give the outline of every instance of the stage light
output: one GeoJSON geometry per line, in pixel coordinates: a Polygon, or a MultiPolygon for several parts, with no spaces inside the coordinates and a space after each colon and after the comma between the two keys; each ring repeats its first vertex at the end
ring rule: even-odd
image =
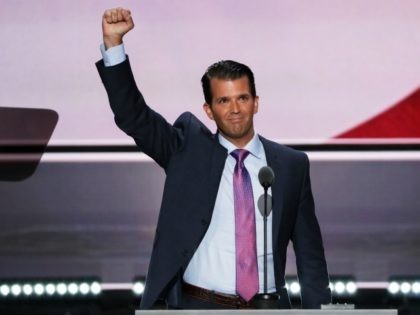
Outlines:
{"type": "Polygon", "coordinates": [[[353,276],[346,275],[343,275],[339,276],[331,276],[330,278],[330,282],[329,287],[333,296],[348,297],[355,295],[357,291],[357,285],[353,276]]]}
{"type": "Polygon", "coordinates": [[[419,294],[420,292],[420,282],[415,282],[412,284],[412,288],[411,288],[413,293],[415,294],[419,294]]]}
{"type": "Polygon", "coordinates": [[[388,290],[390,294],[395,295],[414,298],[420,298],[420,285],[419,276],[414,276],[410,275],[408,276],[394,276],[390,278],[389,283],[388,290]]]}
{"type": "Polygon", "coordinates": [[[0,297],[11,297],[21,299],[23,298],[28,299],[51,297],[69,298],[78,297],[86,297],[90,298],[94,295],[95,296],[100,294],[102,290],[100,282],[93,277],[91,278],[79,280],[75,279],[65,279],[61,278],[55,280],[50,278],[44,282],[40,279],[36,280],[33,279],[16,281],[8,279],[5,281],[0,281],[0,297]]]}
{"type": "Polygon", "coordinates": [[[44,294],[45,290],[45,288],[43,284],[39,283],[38,283],[34,285],[34,291],[37,296],[40,296],[44,294]]]}
{"type": "Polygon", "coordinates": [[[411,284],[408,282],[402,282],[400,286],[400,289],[401,293],[406,294],[408,294],[411,290],[411,284]]]}
{"type": "Polygon", "coordinates": [[[89,284],[85,282],[84,282],[79,285],[79,290],[82,295],[87,295],[89,293],[90,289],[89,284]]]}
{"type": "Polygon", "coordinates": [[[298,282],[294,281],[296,282],[292,282],[290,286],[290,290],[292,294],[299,294],[300,290],[300,286],[298,282]]]}
{"type": "Polygon", "coordinates": [[[90,286],[90,290],[92,294],[97,295],[101,293],[101,287],[99,283],[100,282],[93,282],[90,286]]]}
{"type": "Polygon", "coordinates": [[[289,294],[294,297],[298,297],[300,293],[300,286],[298,278],[295,276],[286,276],[285,281],[285,287],[289,294]]]}
{"type": "Polygon", "coordinates": [[[9,285],[4,284],[0,286],[0,294],[4,297],[8,296],[9,295],[11,290],[10,289],[9,285]]]}
{"type": "Polygon", "coordinates": [[[55,294],[56,290],[56,288],[54,284],[52,283],[48,283],[45,288],[46,293],[51,296],[55,294]]]}
{"type": "Polygon", "coordinates": [[[144,284],[141,282],[138,282],[134,283],[133,287],[133,291],[136,295],[140,295],[143,294],[144,290],[144,284]]]}
{"type": "MultiPolygon", "coordinates": [[[[330,278],[329,287],[333,295],[340,296],[350,296],[354,295],[357,291],[357,285],[353,277],[344,275],[342,276],[336,276],[330,278]]],[[[285,288],[289,291],[291,295],[297,295],[301,290],[297,277],[290,276],[286,277],[286,281],[285,288]]]]}
{"type": "Polygon", "coordinates": [[[340,281],[337,281],[335,284],[335,292],[340,295],[344,293],[345,291],[345,286],[344,282],[340,281]]]}
{"type": "Polygon", "coordinates": [[[67,292],[67,287],[65,283],[58,283],[56,286],[56,290],[58,294],[62,296],[66,294],[67,292]]]}
{"type": "Polygon", "coordinates": [[[68,293],[71,295],[76,295],[78,292],[78,286],[77,284],[73,282],[73,283],[68,284],[67,289],[68,293]]]}
{"type": "Polygon", "coordinates": [[[141,276],[140,276],[133,278],[132,292],[133,290],[134,295],[139,296],[140,296],[144,293],[146,282],[146,281],[145,277],[141,276]]]}
{"type": "Polygon", "coordinates": [[[395,281],[391,281],[393,282],[389,283],[388,290],[390,293],[394,295],[398,293],[400,289],[400,285],[395,281]]]}
{"type": "Polygon", "coordinates": [[[355,282],[351,281],[349,281],[346,285],[346,289],[347,293],[352,294],[353,294],[357,291],[357,287],[355,282]]]}
{"type": "Polygon", "coordinates": [[[13,284],[11,287],[11,291],[12,295],[17,296],[21,295],[22,289],[21,285],[17,284],[13,284]]]}
{"type": "Polygon", "coordinates": [[[23,293],[27,296],[29,296],[33,293],[33,289],[31,285],[29,284],[24,284],[22,288],[23,293]]]}

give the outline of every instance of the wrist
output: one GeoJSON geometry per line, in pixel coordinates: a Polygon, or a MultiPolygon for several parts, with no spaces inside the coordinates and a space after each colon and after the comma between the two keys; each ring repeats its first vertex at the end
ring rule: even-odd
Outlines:
{"type": "Polygon", "coordinates": [[[123,43],[122,38],[121,36],[103,36],[103,40],[106,50],[113,47],[120,45],[123,43]]]}

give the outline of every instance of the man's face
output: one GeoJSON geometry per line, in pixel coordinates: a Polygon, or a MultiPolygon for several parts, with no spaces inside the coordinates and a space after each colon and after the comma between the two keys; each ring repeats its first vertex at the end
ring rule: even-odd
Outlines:
{"type": "Polygon", "coordinates": [[[245,76],[234,80],[226,80],[214,78],[210,82],[212,94],[212,104],[205,103],[203,107],[209,118],[215,121],[219,131],[223,136],[238,147],[244,147],[252,138],[254,134],[253,123],[253,115],[258,112],[258,97],[253,97],[250,92],[248,78],[245,76]]]}

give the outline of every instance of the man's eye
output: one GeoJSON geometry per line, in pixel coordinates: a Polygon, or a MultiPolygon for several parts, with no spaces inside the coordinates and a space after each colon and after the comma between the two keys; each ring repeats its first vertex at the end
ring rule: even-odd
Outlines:
{"type": "Polygon", "coordinates": [[[218,102],[222,104],[227,103],[228,100],[225,98],[223,98],[219,100],[220,101],[218,102]]]}
{"type": "Polygon", "coordinates": [[[240,98],[240,101],[247,101],[248,99],[248,97],[246,96],[240,96],[239,100],[240,98]]]}

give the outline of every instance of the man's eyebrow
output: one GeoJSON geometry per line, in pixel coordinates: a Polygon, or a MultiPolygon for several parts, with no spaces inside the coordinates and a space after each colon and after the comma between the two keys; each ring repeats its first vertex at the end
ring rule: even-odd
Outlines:
{"type": "Polygon", "coordinates": [[[218,101],[223,100],[229,100],[230,99],[229,96],[222,96],[215,99],[218,101]]]}

